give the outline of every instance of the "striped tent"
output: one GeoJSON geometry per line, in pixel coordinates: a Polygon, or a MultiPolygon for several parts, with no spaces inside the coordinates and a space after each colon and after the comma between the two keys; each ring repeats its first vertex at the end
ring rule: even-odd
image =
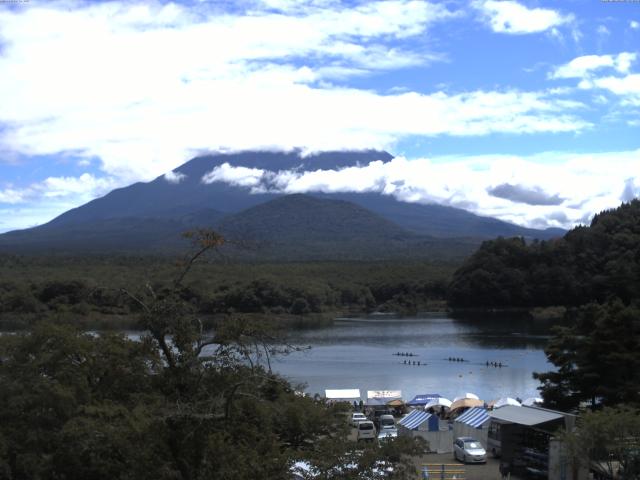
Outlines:
{"type": "Polygon", "coordinates": [[[486,448],[487,434],[491,418],[488,414],[487,410],[483,408],[476,407],[471,408],[455,419],[453,429],[454,438],[461,437],[472,437],[480,441],[482,445],[486,448]]]}
{"type": "Polygon", "coordinates": [[[427,441],[429,446],[429,450],[433,452],[444,453],[448,453],[452,452],[453,438],[447,422],[440,423],[438,416],[426,412],[422,410],[414,410],[398,422],[398,434],[401,436],[406,436],[414,438],[420,437],[427,441]]]}
{"type": "Polygon", "coordinates": [[[407,415],[398,422],[398,424],[409,430],[415,430],[426,423],[428,423],[428,428],[423,430],[429,430],[433,429],[432,424],[435,425],[435,429],[437,429],[438,422],[436,417],[424,411],[420,410],[414,410],[407,415]]]}
{"type": "Polygon", "coordinates": [[[489,416],[487,412],[484,408],[475,407],[468,410],[461,415],[455,419],[455,422],[461,422],[466,424],[474,428],[481,428],[482,425],[489,420],[489,416]]]}

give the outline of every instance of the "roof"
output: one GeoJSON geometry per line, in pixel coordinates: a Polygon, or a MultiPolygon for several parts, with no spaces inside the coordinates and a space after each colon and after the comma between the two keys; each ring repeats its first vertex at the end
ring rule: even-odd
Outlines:
{"type": "Polygon", "coordinates": [[[419,410],[414,410],[404,417],[398,423],[408,429],[412,430],[416,428],[420,425],[429,420],[432,414],[419,410]]]}
{"type": "Polygon", "coordinates": [[[484,408],[475,407],[468,410],[454,420],[458,422],[464,423],[475,428],[481,428],[483,424],[487,422],[491,418],[487,412],[484,408]]]}
{"type": "Polygon", "coordinates": [[[359,389],[332,389],[330,390],[325,390],[325,397],[328,399],[359,399],[361,398],[359,389]]]}
{"type": "Polygon", "coordinates": [[[490,416],[495,419],[507,423],[511,423],[529,426],[536,425],[564,418],[564,414],[560,412],[533,407],[525,406],[520,407],[508,405],[491,412],[490,416]]]}
{"type": "Polygon", "coordinates": [[[407,404],[412,406],[419,405],[425,405],[430,401],[441,397],[441,395],[437,394],[420,394],[415,396],[412,400],[410,400],[407,404]]]}
{"type": "Polygon", "coordinates": [[[453,402],[450,408],[452,411],[460,408],[475,407],[480,407],[484,405],[483,401],[471,398],[464,398],[453,402]]]}

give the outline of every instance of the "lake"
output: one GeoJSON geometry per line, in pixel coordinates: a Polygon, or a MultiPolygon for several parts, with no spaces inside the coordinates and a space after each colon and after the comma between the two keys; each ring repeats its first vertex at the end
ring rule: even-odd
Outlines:
{"type": "Polygon", "coordinates": [[[503,396],[522,397],[540,396],[537,388],[540,383],[532,378],[532,373],[552,370],[553,366],[547,362],[543,350],[549,337],[549,324],[517,319],[489,319],[457,320],[442,314],[426,314],[418,317],[396,318],[382,316],[338,319],[332,327],[300,332],[293,339],[296,344],[311,346],[309,350],[277,358],[272,364],[272,368],[295,384],[306,383],[305,392],[324,394],[324,390],[334,388],[359,388],[364,398],[367,390],[402,390],[403,398],[408,400],[421,393],[438,393],[450,399],[471,391],[486,401],[503,396]],[[413,357],[395,356],[399,352],[411,352],[417,355],[413,357]],[[487,366],[487,362],[502,362],[503,368],[487,366]],[[451,362],[448,357],[462,357],[466,362],[451,362]],[[403,361],[416,362],[420,361],[421,365],[405,365],[403,361]]]}

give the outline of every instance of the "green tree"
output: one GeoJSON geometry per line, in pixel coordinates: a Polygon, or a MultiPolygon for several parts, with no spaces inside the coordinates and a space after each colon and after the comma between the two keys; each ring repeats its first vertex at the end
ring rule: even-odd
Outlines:
{"type": "Polygon", "coordinates": [[[569,455],[577,462],[584,461],[585,455],[589,462],[589,467],[607,478],[618,478],[623,480],[640,478],[640,411],[622,407],[623,408],[606,408],[596,412],[587,412],[579,417],[576,430],[564,433],[562,439],[569,455]]]}
{"type": "Polygon", "coordinates": [[[543,383],[540,389],[545,401],[549,405],[564,409],[576,408],[582,402],[590,402],[592,409],[604,404],[610,406],[621,404],[640,405],[640,312],[639,308],[631,306],[625,306],[621,301],[617,300],[604,305],[590,304],[579,309],[571,321],[572,326],[557,329],[556,333],[545,350],[548,360],[557,367],[556,371],[533,374],[543,383]]]}
{"type": "Polygon", "coordinates": [[[199,231],[191,235],[196,249],[187,257],[174,281],[166,286],[150,284],[121,292],[139,307],[140,321],[146,332],[137,342],[117,334],[89,334],[67,326],[42,323],[27,333],[0,336],[0,479],[26,479],[63,478],[71,480],[153,479],[195,480],[217,478],[232,480],[288,478],[295,461],[304,460],[324,478],[354,478],[347,471],[357,471],[359,478],[375,478],[392,466],[395,478],[405,478],[411,470],[406,454],[414,453],[420,445],[405,439],[393,445],[371,445],[357,451],[347,437],[348,428],[345,407],[302,396],[286,381],[271,372],[270,357],[291,349],[277,332],[261,323],[234,317],[220,324],[213,333],[206,333],[183,281],[197,259],[225,242],[215,232],[199,231]]]}

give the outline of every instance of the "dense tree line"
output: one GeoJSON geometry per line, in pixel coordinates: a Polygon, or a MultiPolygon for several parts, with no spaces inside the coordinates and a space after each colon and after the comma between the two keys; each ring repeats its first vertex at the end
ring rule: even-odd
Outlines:
{"type": "MultiPolygon", "coordinates": [[[[329,314],[352,312],[357,313],[377,310],[408,312],[443,307],[447,284],[454,267],[449,265],[389,263],[240,264],[216,261],[195,266],[180,289],[181,298],[192,303],[200,314],[206,316],[235,313],[286,315],[329,314]]],[[[132,259],[129,267],[123,258],[54,258],[46,260],[38,257],[1,257],[0,262],[0,325],[5,328],[24,328],[44,316],[60,321],[70,321],[90,328],[105,327],[120,328],[129,326],[141,307],[121,292],[121,288],[145,283],[149,277],[153,287],[168,282],[176,263],[163,258],[132,259]]]]}
{"type": "Polygon", "coordinates": [[[560,239],[527,244],[522,238],[500,239],[487,242],[455,272],[447,294],[453,307],[533,307],[558,305],[569,307],[562,326],[558,326],[546,350],[547,358],[557,367],[555,371],[535,374],[542,383],[541,391],[547,404],[565,410],[587,403],[593,408],[618,405],[640,405],[640,200],[634,200],[615,209],[603,212],[595,216],[589,227],[577,227],[560,239]]]}
{"type": "Polygon", "coordinates": [[[603,212],[595,216],[589,227],[577,227],[566,234],[563,238],[527,244],[522,238],[501,238],[486,242],[455,272],[448,291],[449,303],[455,307],[532,307],[557,305],[578,306],[594,301],[602,303],[612,298],[619,298],[627,304],[639,295],[640,289],[640,200],[634,200],[613,210],[603,212]]]}
{"type": "Polygon", "coordinates": [[[605,406],[625,405],[640,408],[640,309],[636,306],[625,306],[621,300],[615,300],[603,305],[592,303],[568,313],[568,326],[558,326],[545,351],[548,358],[556,367],[555,371],[534,374],[542,382],[541,391],[547,405],[564,410],[573,410],[586,403],[593,409],[605,406]]]}
{"type": "MultiPolygon", "coordinates": [[[[270,357],[293,349],[275,328],[231,315],[210,336],[205,334],[197,314],[197,305],[185,298],[180,280],[168,284],[144,285],[123,289],[121,293],[138,306],[138,321],[144,333],[138,342],[119,334],[90,334],[70,326],[38,323],[27,333],[0,336],[0,480],[59,478],[84,480],[115,479],[191,480],[217,478],[231,479],[289,479],[296,462],[304,461],[303,477],[332,479],[361,478],[407,478],[415,469],[406,457],[425,446],[408,439],[357,447],[347,439],[347,419],[345,408],[298,394],[290,384],[270,371],[270,357]]],[[[74,294],[64,289],[55,291],[66,296],[74,294]]]]}
{"type": "Polygon", "coordinates": [[[603,212],[595,216],[589,227],[576,227],[560,239],[527,244],[522,238],[501,238],[486,242],[454,274],[448,292],[449,303],[455,307],[479,307],[488,308],[568,306],[563,323],[557,326],[545,350],[548,359],[556,369],[533,374],[541,383],[540,391],[546,406],[564,411],[581,411],[577,429],[564,435],[566,452],[578,462],[590,461],[590,468],[608,478],[637,478],[640,473],[640,456],[637,451],[640,438],[640,288],[640,200],[636,199],[613,210],[603,212]],[[590,412],[584,413],[584,407],[589,407],[590,412]]]}

